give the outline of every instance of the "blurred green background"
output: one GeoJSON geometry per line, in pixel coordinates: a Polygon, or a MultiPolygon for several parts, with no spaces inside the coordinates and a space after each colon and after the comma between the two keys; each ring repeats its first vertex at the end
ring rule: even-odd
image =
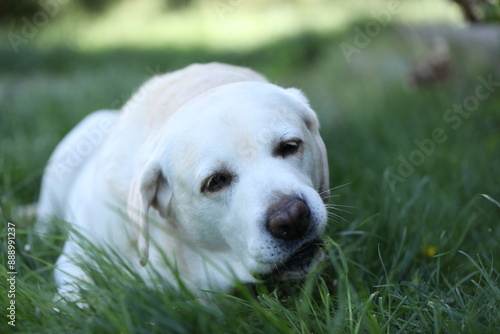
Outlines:
{"type": "MultiPolygon", "coordinates": [[[[349,332],[357,318],[362,332],[389,332],[487,332],[488,328],[500,331],[500,291],[498,287],[500,243],[500,41],[498,1],[407,0],[403,1],[251,0],[141,0],[75,1],[63,0],[29,1],[4,0],[0,5],[0,159],[0,213],[3,221],[16,221],[25,231],[19,238],[30,233],[33,221],[19,216],[19,206],[37,201],[42,170],[51,152],[64,135],[86,115],[97,109],[120,108],[140,85],[156,74],[175,70],[192,63],[216,61],[251,67],[267,76],[272,83],[303,89],[319,116],[329,156],[332,192],[333,213],[339,215],[331,223],[327,235],[336,241],[338,253],[331,253],[332,266],[322,276],[332,290],[332,306],[316,309],[326,320],[313,330],[328,333],[326,323],[349,332]],[[341,257],[350,270],[343,273],[333,259],[341,257]],[[388,300],[370,300],[371,293],[378,293],[388,300]],[[345,277],[345,288],[333,288],[345,277]],[[348,308],[361,318],[345,315],[348,308]]],[[[42,270],[30,261],[20,261],[20,271],[42,270]]],[[[26,285],[51,281],[47,272],[26,285]]],[[[290,301],[287,310],[299,307],[290,301]]],[[[286,329],[290,320],[280,319],[286,329]]],[[[304,332],[314,331],[304,324],[304,332]]]]}

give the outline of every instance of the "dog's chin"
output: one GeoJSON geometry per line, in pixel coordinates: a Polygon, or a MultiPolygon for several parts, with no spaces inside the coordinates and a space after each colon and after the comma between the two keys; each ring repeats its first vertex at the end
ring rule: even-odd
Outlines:
{"type": "Polygon", "coordinates": [[[293,280],[302,278],[313,268],[324,259],[325,255],[323,248],[324,243],[321,239],[316,239],[303,245],[298,251],[293,254],[283,263],[278,266],[271,274],[274,279],[281,280],[293,280]]]}

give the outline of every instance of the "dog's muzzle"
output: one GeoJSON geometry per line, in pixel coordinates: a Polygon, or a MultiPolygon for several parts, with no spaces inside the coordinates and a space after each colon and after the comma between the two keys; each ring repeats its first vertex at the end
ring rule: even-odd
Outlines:
{"type": "MultiPolygon", "coordinates": [[[[273,237],[286,241],[298,241],[302,238],[307,238],[311,223],[311,214],[308,206],[303,200],[295,196],[285,196],[269,208],[267,216],[267,229],[273,237]]],[[[284,262],[278,265],[276,269],[272,272],[272,277],[283,280],[303,277],[313,265],[321,261],[324,255],[323,246],[323,241],[318,238],[304,244],[284,262]]]]}
{"type": "Polygon", "coordinates": [[[325,253],[323,249],[324,243],[321,239],[318,238],[304,245],[285,262],[277,267],[272,273],[272,277],[280,280],[299,279],[306,275],[309,270],[323,260],[325,256],[325,253]]]}

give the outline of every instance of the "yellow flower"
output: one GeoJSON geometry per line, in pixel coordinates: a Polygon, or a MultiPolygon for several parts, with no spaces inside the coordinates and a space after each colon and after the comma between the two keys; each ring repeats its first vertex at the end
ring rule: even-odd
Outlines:
{"type": "Polygon", "coordinates": [[[435,246],[427,245],[423,247],[421,251],[424,256],[429,257],[433,257],[437,252],[437,247],[435,246]]]}

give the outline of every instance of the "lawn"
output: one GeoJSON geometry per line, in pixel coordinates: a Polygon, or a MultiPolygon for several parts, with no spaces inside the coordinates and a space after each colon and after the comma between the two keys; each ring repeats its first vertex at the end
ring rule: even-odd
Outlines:
{"type": "Polygon", "coordinates": [[[466,28],[459,21],[459,13],[441,4],[435,13],[410,1],[386,24],[372,16],[374,11],[387,10],[386,3],[374,1],[367,10],[344,2],[298,13],[280,2],[284,8],[268,8],[254,27],[251,23],[262,8],[239,1],[227,1],[233,5],[222,12],[213,12],[210,20],[193,9],[168,14],[174,31],[162,32],[162,21],[145,8],[138,10],[141,18],[130,22],[126,32],[150,20],[153,29],[126,34],[121,44],[116,42],[120,32],[112,31],[112,26],[126,20],[131,9],[124,6],[100,16],[85,15],[73,9],[41,28],[35,37],[15,50],[4,40],[0,46],[0,130],[1,308],[0,333],[227,333],[500,333],[500,64],[500,34],[497,27],[466,28]],[[78,121],[93,110],[120,107],[138,86],[154,74],[178,69],[191,63],[217,61],[252,67],[280,85],[301,88],[308,96],[322,123],[321,131],[328,150],[332,191],[327,239],[327,259],[303,282],[264,282],[256,286],[237,286],[232,294],[215,294],[211,302],[196,300],[187,291],[149,290],[139,279],[102,260],[103,256],[89,246],[106,277],[95,274],[97,285],[84,293],[89,309],[54,302],[53,264],[64,242],[64,230],[41,242],[33,232],[34,218],[19,215],[19,207],[37,201],[44,164],[57,143],[78,121]],[[409,78],[418,64],[434,53],[431,44],[445,45],[447,69],[439,78],[412,85],[409,78]],[[356,34],[369,28],[370,22],[379,22],[379,31],[362,44],[356,34]],[[15,275],[9,275],[9,240],[15,240],[15,275]],[[15,327],[8,324],[9,304],[15,300],[15,327]],[[9,227],[15,227],[15,239],[9,238],[9,227]],[[294,25],[300,16],[300,28],[294,25]]]}

